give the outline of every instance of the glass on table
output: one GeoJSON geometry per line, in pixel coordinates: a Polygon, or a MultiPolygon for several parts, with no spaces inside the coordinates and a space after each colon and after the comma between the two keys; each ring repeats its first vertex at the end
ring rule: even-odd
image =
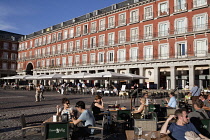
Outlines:
{"type": "Polygon", "coordinates": [[[134,139],[137,140],[141,140],[141,137],[143,132],[142,127],[134,127],[134,139]]]}
{"type": "Polygon", "coordinates": [[[151,140],[156,140],[157,136],[156,137],[156,132],[154,131],[152,132],[151,133],[151,140]]]}

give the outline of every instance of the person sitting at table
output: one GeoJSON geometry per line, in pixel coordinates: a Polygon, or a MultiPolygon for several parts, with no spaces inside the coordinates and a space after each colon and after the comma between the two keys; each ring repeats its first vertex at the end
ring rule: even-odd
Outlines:
{"type": "Polygon", "coordinates": [[[145,97],[146,101],[145,105],[148,105],[150,101],[150,99],[148,97],[148,93],[144,93],[143,96],[144,99],[145,97]]]}
{"type": "Polygon", "coordinates": [[[92,111],[95,118],[95,120],[102,120],[103,119],[103,115],[99,115],[102,111],[99,109],[104,109],[104,104],[101,96],[100,95],[96,95],[94,100],[91,106],[92,111]]]}
{"type": "Polygon", "coordinates": [[[204,102],[204,107],[202,108],[206,109],[210,109],[210,93],[207,97],[207,98],[204,102]]]}
{"type": "Polygon", "coordinates": [[[139,98],[140,102],[140,105],[137,110],[132,111],[131,113],[133,114],[142,113],[140,114],[145,114],[145,108],[146,98],[139,98]]]}
{"type": "Polygon", "coordinates": [[[68,114],[68,116],[70,119],[72,114],[73,116],[72,111],[73,113],[71,106],[70,108],[70,103],[69,99],[65,98],[63,98],[62,101],[63,107],[62,108],[58,105],[56,106],[57,110],[57,111],[56,115],[60,116],[64,114],[68,114]]]}
{"type": "Polygon", "coordinates": [[[75,125],[76,125],[81,122],[82,122],[82,125],[86,127],[80,127],[76,130],[75,131],[72,135],[72,139],[76,139],[80,137],[85,137],[91,134],[93,134],[94,130],[93,129],[89,129],[88,126],[95,126],[95,119],[93,115],[90,110],[85,109],[85,103],[82,101],[78,101],[75,106],[78,112],[82,113],[81,114],[78,119],[75,119],[73,116],[72,120],[74,124],[75,125]]]}
{"type": "Polygon", "coordinates": [[[185,109],[184,108],[182,109],[178,109],[175,111],[175,115],[170,115],[168,119],[165,122],[160,131],[160,133],[165,134],[171,134],[172,137],[177,140],[186,140],[185,135],[186,132],[191,131],[196,134],[200,136],[199,137],[206,139],[208,138],[206,137],[199,132],[192,123],[188,122],[188,115],[185,109]],[[171,124],[170,124],[169,128],[168,126],[169,122],[174,118],[176,119],[176,122],[171,124]]]}
{"type": "Polygon", "coordinates": [[[168,104],[167,103],[166,107],[176,108],[176,104],[177,104],[175,96],[175,93],[173,92],[172,91],[169,95],[170,99],[169,102],[167,98],[165,98],[165,99],[168,104]]]}
{"type": "Polygon", "coordinates": [[[185,96],[184,100],[185,98],[185,102],[186,102],[191,99],[191,93],[189,91],[185,96]]]}
{"type": "Polygon", "coordinates": [[[199,98],[201,100],[204,102],[206,99],[204,95],[200,95],[199,98]]]}

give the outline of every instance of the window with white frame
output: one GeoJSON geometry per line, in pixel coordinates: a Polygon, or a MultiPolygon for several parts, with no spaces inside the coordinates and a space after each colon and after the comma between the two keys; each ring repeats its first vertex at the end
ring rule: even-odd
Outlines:
{"type": "Polygon", "coordinates": [[[8,59],[8,52],[3,52],[3,56],[2,59],[8,59]]]}
{"type": "Polygon", "coordinates": [[[194,31],[198,31],[207,29],[208,27],[207,22],[208,22],[207,18],[208,20],[207,15],[206,13],[201,13],[203,14],[194,15],[193,19],[194,21],[193,20],[194,24],[194,31]]]}
{"type": "Polygon", "coordinates": [[[74,37],[74,29],[72,28],[71,27],[69,37],[72,38],[74,37]]]}
{"type": "Polygon", "coordinates": [[[175,19],[175,34],[177,34],[186,33],[187,31],[187,19],[185,18],[178,18],[180,19],[175,19]]]}
{"type": "MultiPolygon", "coordinates": [[[[39,46],[43,45],[42,44],[42,38],[39,38],[39,46]]],[[[27,46],[27,45],[26,44],[26,46],[27,46]]]]}
{"type": "Polygon", "coordinates": [[[186,6],[187,6],[186,0],[174,0],[175,3],[174,12],[179,12],[185,10],[186,10],[186,6]]]}
{"type": "Polygon", "coordinates": [[[82,27],[78,26],[76,28],[76,36],[80,36],[81,34],[81,28],[82,27]]]}
{"type": "Polygon", "coordinates": [[[118,52],[118,62],[125,62],[126,58],[126,54],[125,49],[119,49],[118,52]]]}
{"type": "Polygon", "coordinates": [[[165,1],[166,2],[162,2],[158,4],[159,10],[159,16],[167,15],[168,13],[168,3],[165,1]]]}
{"type": "Polygon", "coordinates": [[[29,48],[28,47],[28,43],[26,41],[25,43],[25,49],[29,48]]]}
{"type": "Polygon", "coordinates": [[[80,50],[80,40],[76,40],[76,49],[77,51],[80,50]]]}
{"type": "Polygon", "coordinates": [[[139,21],[139,17],[138,10],[132,10],[130,13],[130,23],[135,23],[139,21]]]}
{"type": "Polygon", "coordinates": [[[121,45],[121,43],[125,43],[126,41],[126,30],[120,30],[118,36],[118,41],[121,45]]]}
{"type": "Polygon", "coordinates": [[[50,44],[51,42],[51,35],[48,35],[47,44],[50,44]]]}
{"type": "Polygon", "coordinates": [[[126,13],[122,13],[120,14],[119,15],[119,19],[118,26],[121,26],[126,25],[126,13]]]}
{"type": "Polygon", "coordinates": [[[115,36],[113,31],[112,33],[108,33],[108,45],[114,45],[115,41],[114,43],[115,39],[114,36],[115,38],[115,36]]]}
{"type": "Polygon", "coordinates": [[[56,34],[55,32],[52,36],[52,42],[56,42],[56,34]]]}
{"type": "Polygon", "coordinates": [[[108,28],[112,28],[115,27],[115,17],[113,16],[109,17],[108,18],[108,28]]]}
{"type": "Polygon", "coordinates": [[[80,63],[80,57],[81,56],[77,55],[75,57],[75,63],[77,67],[80,63]]]}
{"type": "Polygon", "coordinates": [[[12,50],[17,50],[17,44],[12,44],[12,50]]]}
{"type": "Polygon", "coordinates": [[[32,51],[29,51],[29,57],[31,60],[32,56],[32,51]]]}
{"type": "Polygon", "coordinates": [[[38,51],[38,57],[41,57],[41,49],[36,50],[38,51]]]}
{"type": "Polygon", "coordinates": [[[42,56],[45,56],[46,55],[45,50],[47,49],[43,48],[42,49],[42,56]]]}
{"type": "Polygon", "coordinates": [[[56,66],[60,66],[60,58],[56,58],[56,66]]]}
{"type": "MultiPolygon", "coordinates": [[[[42,45],[46,45],[46,36],[44,36],[43,39],[42,45]]],[[[30,44],[30,48],[32,45],[33,44],[30,44]]]]}
{"type": "Polygon", "coordinates": [[[69,43],[69,51],[72,52],[74,47],[74,43],[75,42],[71,41],[69,43]]]}
{"type": "Polygon", "coordinates": [[[159,29],[158,33],[159,37],[164,36],[170,35],[169,34],[169,23],[167,22],[161,22],[159,23],[158,24],[158,31],[159,29]]]}
{"type": "Polygon", "coordinates": [[[2,69],[8,69],[8,63],[4,62],[2,64],[2,69]]]}
{"type": "Polygon", "coordinates": [[[208,53],[208,47],[207,43],[208,45],[207,40],[206,38],[201,38],[203,39],[195,39],[194,42],[194,52],[196,56],[206,56],[208,53]]]}
{"type": "Polygon", "coordinates": [[[73,57],[72,56],[68,56],[68,66],[72,66],[73,61],[73,57]]]}
{"type": "Polygon", "coordinates": [[[84,24],[86,25],[83,25],[83,34],[88,34],[88,24],[84,24]]]}
{"type": "Polygon", "coordinates": [[[65,53],[67,52],[67,43],[63,43],[63,47],[62,52],[65,53]]]}
{"type": "Polygon", "coordinates": [[[185,41],[183,42],[176,42],[176,49],[175,47],[176,51],[175,49],[176,56],[179,58],[182,57],[186,57],[187,53],[187,46],[185,41]]]}
{"type": "Polygon", "coordinates": [[[58,44],[57,47],[57,51],[59,55],[61,52],[61,44],[58,44]]]}
{"type": "Polygon", "coordinates": [[[144,25],[144,37],[145,39],[149,39],[153,37],[153,28],[152,24],[148,24],[150,25],[144,25]]]}
{"type": "Polygon", "coordinates": [[[96,58],[95,53],[91,53],[90,56],[90,64],[92,64],[90,65],[95,64],[95,60],[96,58]]]}
{"type": "Polygon", "coordinates": [[[37,61],[37,68],[41,67],[41,62],[39,61],[37,61]]]}
{"type": "Polygon", "coordinates": [[[33,46],[33,41],[31,39],[30,44],[30,46],[28,47],[32,48],[33,46]]]}
{"type": "MultiPolygon", "coordinates": [[[[39,44],[39,43],[38,39],[35,39],[35,46],[36,48],[39,44]]],[[[25,49],[25,45],[24,48],[22,49],[25,49]]]]}
{"type": "Polygon", "coordinates": [[[105,30],[105,19],[101,19],[99,22],[99,30],[102,31],[100,30],[105,30]]]}
{"type": "Polygon", "coordinates": [[[5,42],[3,44],[3,49],[9,49],[9,43],[5,42]]]}
{"type": "Polygon", "coordinates": [[[147,20],[145,19],[149,19],[153,18],[153,8],[151,4],[150,6],[148,6],[144,7],[144,19],[147,20]]]}
{"type": "Polygon", "coordinates": [[[144,60],[152,60],[153,58],[153,46],[151,45],[147,46],[144,46],[144,60]]]}
{"type": "Polygon", "coordinates": [[[169,57],[169,48],[168,44],[159,44],[159,59],[168,59],[169,57]]]}
{"type": "Polygon", "coordinates": [[[83,40],[83,44],[82,42],[83,48],[83,49],[87,49],[88,47],[88,39],[86,38],[84,39],[83,40]]]}
{"type": "Polygon", "coordinates": [[[52,54],[50,52],[50,47],[51,46],[47,47],[47,55],[48,55],[52,54]]]}
{"type": "Polygon", "coordinates": [[[62,39],[62,32],[59,32],[57,35],[57,41],[61,41],[62,39]]]}
{"type": "Polygon", "coordinates": [[[51,59],[51,66],[53,66],[54,68],[55,64],[55,60],[53,59],[51,59]]]}
{"type": "Polygon", "coordinates": [[[11,60],[16,60],[17,56],[17,54],[13,53],[11,53],[11,60]]]}
{"type": "Polygon", "coordinates": [[[193,0],[193,5],[194,7],[198,7],[202,6],[207,5],[207,0],[193,0]]]}
{"type": "Polygon", "coordinates": [[[94,36],[95,37],[91,37],[90,40],[90,48],[95,48],[96,46],[96,37],[94,36]]]}
{"type": "Polygon", "coordinates": [[[91,22],[91,33],[95,33],[96,31],[96,22],[91,22]]]}
{"type": "Polygon", "coordinates": [[[130,36],[130,40],[133,41],[137,41],[138,39],[138,33],[139,35],[138,31],[138,27],[134,28],[131,28],[130,31],[131,35],[130,36]]]}
{"type": "Polygon", "coordinates": [[[104,52],[99,52],[98,55],[98,62],[99,64],[103,64],[104,62],[104,52]]]}
{"type": "Polygon", "coordinates": [[[112,51],[108,51],[107,54],[107,63],[114,63],[114,50],[110,50],[112,51]]]}
{"type": "Polygon", "coordinates": [[[136,47],[132,47],[134,48],[130,48],[130,61],[137,61],[138,59],[138,48],[136,47]]]}
{"type": "Polygon", "coordinates": [[[45,60],[42,60],[42,67],[45,67],[45,60]]]}
{"type": "Polygon", "coordinates": [[[105,34],[101,34],[103,35],[99,35],[99,47],[101,47],[105,46],[105,34]]]}
{"type": "Polygon", "coordinates": [[[85,65],[87,64],[87,54],[83,54],[82,57],[82,64],[85,65]]]}
{"type": "Polygon", "coordinates": [[[63,38],[64,40],[68,38],[68,30],[64,30],[63,38]]]}
{"type": "Polygon", "coordinates": [[[11,69],[14,70],[16,69],[16,64],[11,64],[11,69]]]}
{"type": "Polygon", "coordinates": [[[66,57],[62,57],[62,66],[65,67],[66,67],[66,57]]]}
{"type": "Polygon", "coordinates": [[[50,63],[50,60],[48,58],[46,61],[46,67],[49,67],[50,63]]]}

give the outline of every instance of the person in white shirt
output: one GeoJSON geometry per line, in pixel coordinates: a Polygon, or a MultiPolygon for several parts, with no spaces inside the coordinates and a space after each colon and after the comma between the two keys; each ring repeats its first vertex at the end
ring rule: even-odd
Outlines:
{"type": "Polygon", "coordinates": [[[68,114],[69,119],[70,119],[73,111],[71,110],[73,110],[71,106],[70,108],[70,103],[69,99],[65,98],[63,98],[62,101],[63,107],[62,108],[58,105],[56,106],[57,110],[57,111],[56,115],[60,116],[64,114],[68,114]]]}

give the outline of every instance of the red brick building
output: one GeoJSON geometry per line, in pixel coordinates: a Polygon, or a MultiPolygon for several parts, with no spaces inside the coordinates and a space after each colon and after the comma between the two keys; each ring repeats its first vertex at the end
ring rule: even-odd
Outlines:
{"type": "Polygon", "coordinates": [[[26,74],[48,74],[58,73],[69,74],[79,72],[97,73],[103,71],[113,71],[121,73],[134,73],[150,78],[146,80],[140,80],[140,84],[145,84],[149,88],[158,88],[163,87],[169,89],[174,88],[177,86],[184,88],[186,85],[193,86],[194,82],[201,87],[208,87],[210,77],[209,72],[210,56],[209,54],[210,26],[209,22],[210,8],[210,0],[160,0],[156,1],[150,0],[128,0],[93,12],[50,27],[23,37],[20,43],[18,58],[18,74],[26,74]]]}
{"type": "Polygon", "coordinates": [[[22,35],[14,33],[4,31],[0,30],[0,77],[5,77],[9,76],[16,75],[17,63],[18,46],[19,46],[18,40],[22,35]]]}

